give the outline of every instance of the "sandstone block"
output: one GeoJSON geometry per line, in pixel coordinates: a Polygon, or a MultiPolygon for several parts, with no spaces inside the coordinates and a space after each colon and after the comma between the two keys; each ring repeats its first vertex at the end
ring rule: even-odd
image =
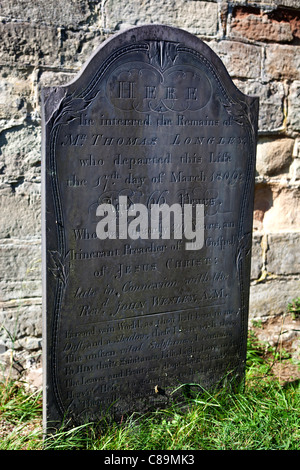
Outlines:
{"type": "Polygon", "coordinates": [[[289,279],[291,280],[272,280],[251,285],[250,290],[249,315],[250,320],[267,318],[272,316],[281,315],[285,313],[289,302],[293,299],[299,296],[299,280],[289,279]]]}
{"type": "Polygon", "coordinates": [[[292,156],[294,144],[294,139],[287,138],[277,139],[275,140],[268,137],[264,137],[259,139],[257,150],[257,160],[256,169],[260,175],[269,175],[267,176],[277,175],[283,172],[289,172],[289,167],[292,162],[292,156]]]}
{"type": "Polygon", "coordinates": [[[8,302],[6,303],[1,303],[0,308],[0,324],[4,327],[0,333],[0,342],[9,348],[13,346],[16,350],[24,348],[24,343],[29,344],[29,340],[35,338],[36,340],[33,345],[35,350],[38,341],[41,342],[42,328],[42,316],[41,299],[30,299],[30,304],[28,299],[20,299],[17,305],[8,302]],[[12,345],[12,338],[14,339],[14,343],[12,345]]]}
{"type": "Polygon", "coordinates": [[[243,78],[256,79],[261,76],[261,58],[262,52],[260,46],[252,45],[234,41],[225,41],[217,42],[213,41],[209,42],[209,46],[213,49],[223,62],[232,78],[243,78]]]}
{"type": "Polygon", "coordinates": [[[299,5],[298,0],[233,0],[231,3],[245,6],[246,3],[250,8],[251,6],[256,7],[259,5],[266,8],[271,8],[269,7],[275,8],[278,6],[280,7],[299,8],[299,5]]]}
{"type": "Polygon", "coordinates": [[[127,27],[149,23],[162,23],[176,27],[182,28],[194,34],[209,36],[216,36],[218,29],[218,4],[206,1],[199,2],[184,0],[163,0],[159,2],[152,0],[147,0],[142,2],[135,0],[126,3],[121,0],[107,0],[104,4],[104,22],[106,28],[113,31],[127,27]]]}
{"type": "Polygon", "coordinates": [[[254,230],[263,231],[266,233],[281,233],[285,232],[298,231],[300,226],[300,188],[296,187],[288,187],[284,186],[279,183],[274,183],[270,184],[257,184],[255,189],[254,210],[254,223],[253,221],[254,230]]]}
{"type": "Polygon", "coordinates": [[[300,180],[300,159],[294,159],[290,167],[290,175],[293,181],[295,181],[300,180]]]}
{"type": "Polygon", "coordinates": [[[19,281],[26,283],[27,280],[36,280],[41,279],[41,248],[40,241],[20,240],[12,240],[8,239],[6,240],[1,240],[0,247],[0,264],[1,280],[2,282],[19,281]]]}
{"type": "Polygon", "coordinates": [[[64,85],[68,83],[75,78],[76,72],[73,73],[56,71],[40,70],[38,76],[36,86],[36,93],[38,101],[38,112],[41,116],[41,88],[43,87],[60,86],[64,85]]]}
{"type": "Polygon", "coordinates": [[[271,209],[273,202],[273,195],[272,190],[270,186],[266,184],[257,184],[255,187],[254,208],[253,219],[254,217],[253,224],[253,230],[263,231],[264,227],[263,224],[265,213],[271,209]]]}
{"type": "MultiPolygon", "coordinates": [[[[268,236],[269,248],[267,252],[267,270],[275,274],[287,275],[288,274],[296,274],[300,272],[300,232],[296,233],[282,234],[269,234],[268,236]]],[[[299,290],[300,288],[300,281],[299,283],[299,290]]]]}
{"type": "Polygon", "coordinates": [[[1,173],[0,182],[8,184],[21,183],[24,181],[41,182],[41,171],[40,167],[41,161],[41,128],[36,126],[19,125],[6,130],[0,133],[0,147],[1,151],[0,158],[0,165],[1,173]]]}
{"type": "Polygon", "coordinates": [[[43,338],[39,337],[26,336],[26,337],[20,339],[16,341],[16,348],[19,349],[32,352],[34,351],[41,350],[42,346],[42,339],[43,338]]]}
{"type": "MultiPolygon", "coordinates": [[[[8,377],[14,380],[20,380],[23,369],[23,365],[18,361],[17,365],[13,360],[18,353],[13,349],[13,344],[7,349],[6,345],[1,343],[0,346],[0,365],[2,376],[2,378],[8,377]],[[20,368],[19,363],[21,366],[20,368]]],[[[1,336],[0,339],[1,342],[1,336]]]]}
{"type": "Polygon", "coordinates": [[[291,84],[288,99],[288,127],[293,131],[300,131],[300,80],[296,80],[291,84]]]}
{"type": "Polygon", "coordinates": [[[55,27],[49,26],[42,24],[39,25],[35,24],[15,22],[10,23],[2,22],[0,25],[0,35],[1,39],[0,46],[0,64],[5,65],[18,66],[41,65],[60,66],[59,50],[60,46],[60,35],[55,27]]]}
{"type": "Polygon", "coordinates": [[[60,62],[62,67],[74,70],[75,72],[79,72],[81,68],[95,50],[105,38],[100,29],[98,28],[90,30],[87,27],[79,30],[67,29],[67,28],[60,31],[61,36],[60,55],[60,62]]]}
{"type": "Polygon", "coordinates": [[[300,80],[300,46],[290,45],[271,44],[266,47],[265,70],[266,78],[270,80],[300,80]]]}
{"type": "Polygon", "coordinates": [[[265,131],[272,132],[283,127],[284,123],[283,103],[285,96],[285,91],[283,83],[278,82],[266,83],[262,83],[256,80],[252,81],[248,81],[234,80],[237,87],[245,94],[259,97],[259,131],[265,131]]]}
{"type": "Polygon", "coordinates": [[[263,220],[263,227],[265,231],[270,233],[274,232],[295,231],[299,230],[300,224],[300,187],[290,188],[278,185],[272,185],[272,206],[265,212],[263,220]]]}
{"type": "Polygon", "coordinates": [[[262,249],[261,243],[262,239],[262,235],[259,233],[253,233],[252,246],[251,267],[251,280],[259,278],[262,268],[263,264],[262,249]]]}
{"type": "Polygon", "coordinates": [[[32,103],[33,99],[32,92],[32,73],[29,73],[25,70],[19,70],[16,68],[2,67],[0,70],[0,122],[15,121],[24,121],[33,105],[32,103]]]}
{"type": "Polygon", "coordinates": [[[298,0],[273,0],[275,4],[275,5],[287,7],[299,9],[299,4],[298,0]]]}
{"type": "Polygon", "coordinates": [[[300,137],[298,137],[295,139],[295,143],[293,151],[293,157],[296,158],[300,158],[300,137]]]}
{"type": "Polygon", "coordinates": [[[15,338],[14,346],[18,349],[18,340],[24,338],[41,336],[41,250],[40,241],[18,240],[6,239],[8,240],[1,240],[0,247],[0,289],[1,293],[0,304],[0,324],[4,327],[0,334],[1,343],[11,348],[11,337],[15,338]]]}
{"type": "MultiPolygon", "coordinates": [[[[17,307],[19,302],[25,299],[30,299],[33,304],[36,298],[41,298],[42,294],[41,274],[34,279],[30,279],[30,272],[23,280],[17,279],[18,280],[10,279],[0,279],[0,285],[1,295],[0,304],[3,305],[2,302],[6,302],[7,304],[11,306],[15,305],[17,307]]],[[[40,270],[41,258],[36,258],[28,261],[28,271],[40,270]]]]}
{"type": "Polygon", "coordinates": [[[91,2],[87,0],[80,0],[76,1],[68,0],[33,0],[29,2],[26,0],[18,0],[17,2],[12,0],[6,0],[0,3],[0,16],[4,17],[9,20],[29,21],[35,23],[54,25],[58,25],[78,27],[79,24],[84,24],[88,21],[94,6],[97,2],[91,2]]]}
{"type": "Polygon", "coordinates": [[[0,238],[20,238],[25,239],[36,238],[40,238],[41,234],[41,205],[40,184],[30,184],[28,189],[25,184],[24,190],[30,191],[36,190],[36,193],[31,192],[27,192],[27,194],[15,192],[10,186],[0,188],[0,209],[1,215],[0,234],[0,238]]]}
{"type": "MultiPolygon", "coordinates": [[[[299,365],[300,355],[300,321],[293,320],[289,314],[269,318],[263,319],[260,326],[255,327],[251,326],[251,329],[255,331],[256,337],[265,344],[269,344],[285,351],[288,351],[295,362],[294,365],[294,370],[291,376],[291,364],[288,365],[287,379],[292,380],[292,377],[300,379],[300,374],[299,367],[297,367],[297,362],[299,365]]],[[[283,379],[285,374],[283,373],[285,366],[283,362],[277,364],[280,378],[283,379]]],[[[274,370],[273,371],[276,375],[276,365],[274,370]]]]}
{"type": "Polygon", "coordinates": [[[76,74],[76,73],[65,72],[55,71],[44,71],[42,70],[39,75],[39,90],[41,87],[60,86],[65,85],[75,78],[76,74]]]}
{"type": "Polygon", "coordinates": [[[241,38],[245,38],[256,41],[261,41],[290,42],[294,39],[293,30],[294,30],[292,21],[281,19],[277,16],[268,13],[258,8],[254,8],[250,9],[245,7],[239,7],[234,9],[230,26],[230,32],[233,37],[241,38]]]}

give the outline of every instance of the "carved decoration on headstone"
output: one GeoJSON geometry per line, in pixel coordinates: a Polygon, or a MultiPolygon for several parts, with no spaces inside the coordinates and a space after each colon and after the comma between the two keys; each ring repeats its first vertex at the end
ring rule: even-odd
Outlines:
{"type": "Polygon", "coordinates": [[[100,46],[76,79],[67,86],[43,88],[43,238],[45,421],[48,428],[69,419],[75,424],[98,419],[108,411],[116,417],[135,411],[144,411],[164,402],[165,398],[157,390],[164,390],[167,396],[182,383],[196,383],[208,389],[222,383],[243,380],[246,347],[258,100],[244,95],[235,87],[222,62],[207,45],[187,32],[164,26],[151,25],[131,29],[113,37],[100,46]],[[151,226],[151,208],[162,209],[162,204],[167,211],[155,226],[151,226]],[[177,212],[171,227],[172,209],[177,212]]]}

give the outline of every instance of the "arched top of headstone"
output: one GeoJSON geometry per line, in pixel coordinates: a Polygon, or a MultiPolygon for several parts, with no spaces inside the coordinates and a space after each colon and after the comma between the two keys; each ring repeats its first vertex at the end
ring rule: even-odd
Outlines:
{"type": "Polygon", "coordinates": [[[100,420],[107,411],[118,418],[132,412],[149,410],[161,405],[166,396],[175,399],[179,384],[197,384],[206,389],[220,384],[240,382],[244,374],[246,347],[255,171],[255,158],[258,99],[245,96],[235,86],[220,59],[205,43],[185,31],[161,25],[151,25],[134,28],[113,36],[98,48],[75,79],[66,86],[43,88],[43,146],[42,173],[44,356],[45,396],[44,419],[48,428],[70,418],[74,424],[100,420]]]}
{"type": "MultiPolygon", "coordinates": [[[[214,51],[204,42],[194,35],[184,30],[164,25],[150,24],[134,27],[118,33],[101,43],[84,65],[81,70],[72,81],[59,87],[50,87],[44,90],[45,102],[50,93],[51,106],[46,106],[46,122],[50,116],[47,113],[47,107],[50,113],[66,94],[89,102],[97,95],[99,84],[104,76],[119,63],[134,62],[145,62],[146,67],[144,74],[148,76],[146,87],[150,87],[151,72],[154,79],[162,81],[168,86],[173,81],[169,74],[179,72],[180,66],[190,66],[192,71],[200,68],[205,76],[203,86],[203,94],[207,95],[208,81],[214,81],[217,86],[220,98],[228,109],[229,114],[233,115],[234,119],[241,119],[241,115],[249,118],[248,122],[254,122],[258,109],[258,98],[246,95],[236,87],[222,61],[214,51]]],[[[162,104],[161,112],[164,112],[166,103],[162,104]]],[[[117,80],[115,74],[111,80],[117,80]]],[[[208,103],[202,101],[203,107],[208,103]]]]}

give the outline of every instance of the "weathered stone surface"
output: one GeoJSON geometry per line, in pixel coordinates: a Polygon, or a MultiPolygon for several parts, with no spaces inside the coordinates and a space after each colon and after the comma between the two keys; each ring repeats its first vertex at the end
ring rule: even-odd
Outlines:
{"type": "Polygon", "coordinates": [[[60,63],[62,67],[78,72],[87,59],[105,38],[100,28],[93,29],[83,28],[79,30],[67,29],[61,30],[61,41],[59,53],[60,57],[60,63]]]}
{"type": "Polygon", "coordinates": [[[259,130],[264,131],[273,132],[283,128],[284,126],[285,115],[283,110],[284,108],[285,88],[283,83],[279,82],[263,83],[256,80],[252,81],[247,81],[235,80],[235,84],[246,94],[259,97],[260,101],[259,114],[259,130]]]}
{"type": "Polygon", "coordinates": [[[14,68],[12,69],[8,67],[2,67],[0,70],[0,123],[3,122],[3,127],[7,121],[24,121],[26,118],[32,107],[32,73],[28,73],[28,71],[14,68]]]}
{"type": "Polygon", "coordinates": [[[39,93],[42,87],[52,86],[56,86],[56,85],[60,86],[66,84],[75,78],[76,74],[75,72],[73,73],[68,72],[52,71],[48,71],[50,70],[44,71],[42,70],[40,74],[39,75],[39,83],[38,81],[39,89],[39,93]]]}
{"type": "Polygon", "coordinates": [[[232,78],[239,78],[258,79],[261,75],[261,65],[262,51],[260,46],[259,46],[232,41],[227,40],[218,42],[213,41],[209,42],[209,46],[215,51],[224,63],[229,73],[232,78]]]}
{"type": "Polygon", "coordinates": [[[257,158],[256,169],[260,175],[267,175],[271,176],[280,174],[280,173],[289,171],[289,167],[292,162],[292,156],[294,144],[294,140],[289,138],[274,139],[269,137],[261,137],[259,141],[257,149],[257,158]]]}
{"type": "Polygon", "coordinates": [[[59,25],[77,27],[89,21],[89,18],[96,4],[101,2],[95,2],[87,0],[76,0],[75,2],[72,0],[33,0],[29,2],[26,0],[20,0],[16,1],[12,0],[6,0],[1,2],[0,7],[0,16],[4,17],[7,20],[16,20],[24,22],[29,22],[52,25],[59,25]]]}
{"type": "Polygon", "coordinates": [[[38,99],[38,112],[39,118],[41,115],[40,111],[41,101],[41,91],[42,87],[53,86],[60,86],[68,83],[75,78],[77,72],[71,72],[57,71],[58,70],[53,71],[45,70],[41,69],[38,75],[38,80],[36,86],[36,92],[38,99]]]}
{"type": "Polygon", "coordinates": [[[41,212],[41,172],[40,170],[41,158],[40,142],[41,138],[41,130],[36,126],[23,126],[19,125],[0,133],[0,205],[1,215],[0,238],[14,238],[25,239],[29,237],[40,237],[41,229],[41,224],[40,220],[41,212]]]}
{"type": "MultiPolygon", "coordinates": [[[[272,273],[281,275],[292,274],[296,274],[300,272],[300,232],[296,233],[282,234],[269,234],[268,237],[269,247],[267,253],[267,270],[272,273]]],[[[299,290],[300,288],[300,281],[299,283],[299,290]]]]}
{"type": "Polygon", "coordinates": [[[16,360],[16,352],[13,348],[12,344],[8,347],[2,342],[2,338],[0,336],[0,365],[2,377],[8,377],[12,380],[20,380],[24,368],[22,364],[16,360]]]}
{"type": "Polygon", "coordinates": [[[5,240],[1,240],[0,247],[0,263],[1,281],[5,282],[16,281],[23,281],[25,286],[27,280],[29,281],[36,280],[41,278],[41,250],[40,241],[14,240],[9,239],[5,240]]]}
{"type": "Polygon", "coordinates": [[[298,186],[289,188],[279,183],[274,183],[270,184],[256,184],[254,207],[254,229],[268,233],[281,233],[299,230],[300,222],[300,191],[298,186]]]}
{"type": "Polygon", "coordinates": [[[41,180],[41,171],[40,167],[41,161],[41,127],[29,125],[27,126],[19,125],[0,132],[0,182],[17,186],[27,181],[31,181],[38,184],[41,180]]]}
{"type": "Polygon", "coordinates": [[[25,386],[29,391],[33,392],[40,391],[42,390],[43,378],[43,369],[41,365],[40,361],[33,364],[30,364],[30,367],[28,367],[23,376],[24,378],[25,386]]]}
{"type": "Polygon", "coordinates": [[[253,234],[252,245],[251,270],[251,280],[256,279],[258,279],[261,273],[263,265],[263,256],[261,243],[262,241],[262,235],[259,233],[255,233],[255,231],[253,234]]]}
{"type": "Polygon", "coordinates": [[[255,8],[239,7],[234,9],[230,26],[230,31],[233,36],[239,38],[245,38],[256,41],[291,42],[294,38],[294,34],[295,28],[291,17],[291,19],[283,17],[280,22],[280,18],[263,11],[258,8],[255,8]]]}
{"type": "Polygon", "coordinates": [[[8,348],[12,346],[16,349],[35,349],[40,348],[41,328],[41,248],[39,240],[34,241],[22,240],[8,239],[6,240],[0,240],[0,287],[1,294],[0,303],[0,323],[3,328],[0,332],[0,342],[8,348]],[[15,341],[13,345],[10,344],[13,337],[15,341]]]}
{"type": "Polygon", "coordinates": [[[159,6],[156,0],[147,0],[142,2],[138,0],[134,0],[127,3],[121,0],[107,0],[104,4],[104,14],[105,28],[113,31],[126,28],[130,26],[140,25],[148,23],[163,23],[171,26],[180,27],[194,34],[210,36],[216,36],[218,29],[218,4],[206,1],[197,2],[186,0],[164,0],[159,2],[159,6]]]}
{"type": "Polygon", "coordinates": [[[272,185],[272,198],[273,200],[272,205],[268,211],[264,214],[263,225],[265,232],[279,232],[299,230],[300,224],[300,187],[292,188],[287,188],[283,186],[272,185]]]}
{"type": "Polygon", "coordinates": [[[38,391],[42,391],[42,383],[43,371],[41,357],[41,353],[38,351],[26,351],[22,349],[18,352],[13,345],[6,345],[1,343],[2,339],[0,337],[0,365],[1,373],[3,378],[9,378],[13,380],[21,381],[23,386],[28,392],[33,393],[38,391]]]}
{"type": "Polygon", "coordinates": [[[18,22],[0,23],[0,32],[2,40],[0,46],[0,64],[21,67],[39,66],[48,67],[67,67],[78,71],[87,58],[100,43],[105,39],[100,28],[91,28],[85,27],[78,29],[58,27],[42,23],[18,22]]]}
{"type": "Polygon", "coordinates": [[[288,123],[288,127],[293,131],[300,131],[300,80],[296,80],[291,84],[288,99],[288,117],[287,121],[288,123]]]}
{"type": "Polygon", "coordinates": [[[296,137],[295,142],[294,148],[293,151],[293,157],[296,158],[300,158],[300,138],[296,137]]]}
{"type": "Polygon", "coordinates": [[[275,279],[264,282],[260,282],[251,285],[250,290],[249,320],[251,320],[264,318],[277,315],[281,315],[285,313],[289,302],[293,299],[299,296],[299,279],[279,280],[273,280],[275,279]]]}
{"type": "Polygon", "coordinates": [[[270,186],[266,184],[257,184],[255,188],[254,209],[254,217],[253,226],[254,230],[263,231],[263,222],[265,214],[272,207],[273,201],[273,197],[272,190],[270,186]]]}
{"type": "Polygon", "coordinates": [[[255,9],[258,5],[260,6],[264,9],[268,11],[272,8],[281,7],[286,7],[299,9],[299,5],[298,0],[234,0],[230,2],[231,4],[244,6],[255,7],[255,9]]]}
{"type": "Polygon", "coordinates": [[[261,183],[257,184],[255,189],[254,212],[254,229],[260,231],[264,231],[268,233],[278,232],[282,233],[285,231],[289,232],[298,230],[300,225],[300,216],[299,212],[300,202],[300,191],[298,186],[287,187],[279,182],[277,183],[261,183]]]}
{"type": "Polygon", "coordinates": [[[17,301],[1,302],[0,307],[0,322],[3,327],[0,332],[0,342],[8,348],[12,347],[16,350],[29,349],[41,349],[42,323],[42,316],[41,312],[42,308],[41,303],[41,298],[29,298],[27,299],[18,299],[17,301]]]}
{"type": "MultiPolygon", "coordinates": [[[[292,8],[299,9],[299,4],[298,0],[274,0],[272,1],[276,4],[274,5],[280,6],[292,8]]],[[[261,0],[264,2],[265,2],[265,0],[261,0]]]]}
{"type": "Polygon", "coordinates": [[[61,41],[59,31],[54,27],[41,24],[36,24],[13,22],[9,23],[3,22],[0,25],[0,34],[1,38],[0,47],[0,64],[13,66],[17,65],[28,66],[45,65],[56,66],[60,66],[60,57],[58,53],[61,41]]]}
{"type": "Polygon", "coordinates": [[[290,45],[283,45],[271,44],[266,46],[265,71],[266,77],[270,80],[274,79],[277,80],[300,80],[300,46],[290,45]]]}
{"type": "MultiPolygon", "coordinates": [[[[15,344],[16,349],[19,350],[26,350],[31,352],[39,350],[41,350],[42,344],[42,342],[41,329],[38,331],[33,332],[40,335],[41,336],[32,336],[28,330],[26,332],[24,337],[17,340],[15,344]]],[[[36,320],[35,323],[37,323],[36,320]]]]}
{"type": "Polygon", "coordinates": [[[287,313],[274,317],[264,318],[259,322],[255,322],[251,327],[258,339],[264,343],[276,347],[278,352],[282,350],[289,353],[294,363],[293,365],[288,365],[283,361],[277,364],[276,368],[272,368],[272,373],[278,375],[281,382],[299,380],[300,376],[299,364],[300,358],[300,320],[292,319],[290,313],[286,312],[287,313]]]}
{"type": "Polygon", "coordinates": [[[0,188],[0,207],[1,215],[0,238],[14,238],[27,239],[32,237],[35,238],[40,238],[41,234],[41,205],[40,184],[28,183],[28,185],[20,185],[22,186],[17,188],[17,193],[11,186],[3,185],[0,188]],[[19,194],[18,191],[25,191],[26,188],[26,194],[24,193],[19,194]]]}
{"type": "Polygon", "coordinates": [[[300,159],[296,158],[292,163],[290,167],[290,176],[294,182],[300,180],[300,159]]]}
{"type": "MultiPolygon", "coordinates": [[[[299,4],[298,7],[298,11],[294,11],[289,8],[281,8],[285,5],[282,5],[272,11],[268,11],[268,16],[271,21],[275,23],[278,23],[282,25],[288,23],[292,34],[294,39],[296,40],[295,43],[297,43],[297,41],[300,37],[300,25],[299,4]]],[[[279,41],[279,37],[276,41],[279,41]]]]}
{"type": "MultiPolygon", "coordinates": [[[[1,302],[6,302],[6,305],[13,306],[13,305],[17,306],[20,301],[32,299],[41,298],[42,294],[41,287],[41,275],[32,278],[33,274],[26,272],[26,277],[24,277],[24,280],[6,279],[1,278],[0,282],[1,296],[1,302]]],[[[32,258],[28,263],[32,271],[40,271],[41,268],[37,267],[41,265],[41,259],[36,256],[36,258],[32,258]]],[[[12,254],[8,254],[3,250],[1,255],[8,258],[12,254]]],[[[36,249],[37,254],[40,249],[40,244],[36,249]]],[[[19,245],[23,247],[22,241],[19,241],[19,245]]],[[[21,265],[21,271],[25,270],[21,265]]],[[[1,266],[3,263],[1,259],[1,266]]]]}

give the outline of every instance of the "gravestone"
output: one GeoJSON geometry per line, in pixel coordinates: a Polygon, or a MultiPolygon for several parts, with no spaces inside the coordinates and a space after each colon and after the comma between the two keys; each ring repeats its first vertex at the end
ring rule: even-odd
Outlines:
{"type": "Polygon", "coordinates": [[[87,63],[77,78],[66,86],[43,88],[43,210],[44,418],[47,429],[69,419],[73,425],[99,420],[107,412],[116,418],[137,411],[146,411],[168,401],[183,384],[198,384],[205,389],[243,380],[246,349],[258,100],[243,94],[236,88],[221,61],[211,49],[199,39],[184,31],[160,25],[150,25],[131,29],[116,35],[102,44],[87,63]]]}

